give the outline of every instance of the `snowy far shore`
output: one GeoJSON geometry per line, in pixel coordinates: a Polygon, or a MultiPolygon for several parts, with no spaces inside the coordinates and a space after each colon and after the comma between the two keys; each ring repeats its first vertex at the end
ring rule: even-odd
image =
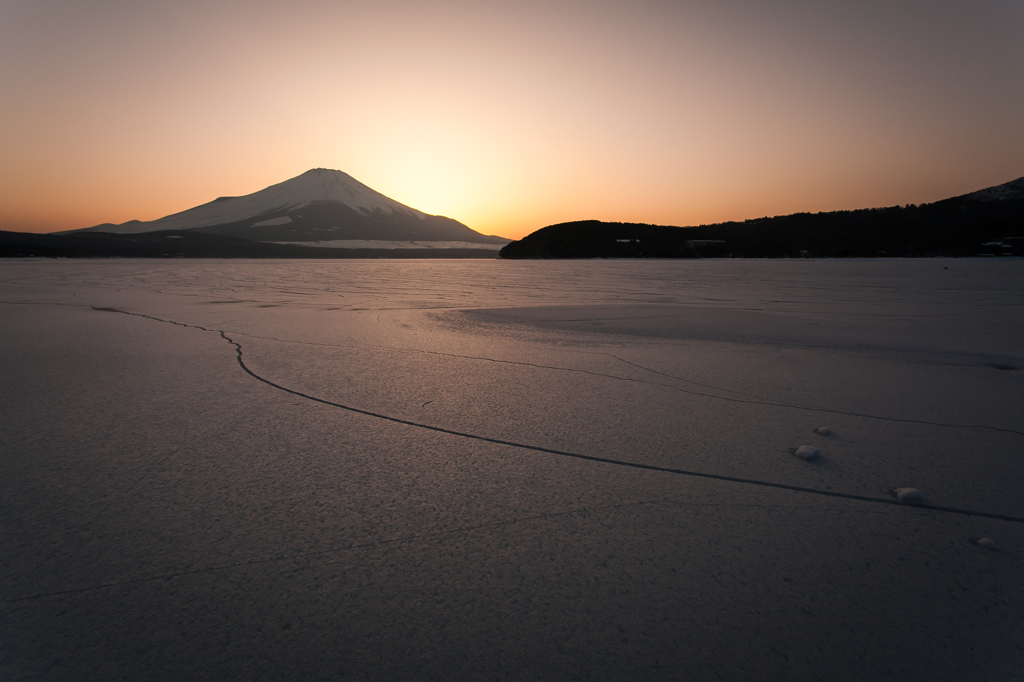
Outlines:
{"type": "Polygon", "coordinates": [[[499,251],[505,244],[494,244],[454,241],[401,241],[379,240],[329,240],[312,242],[306,241],[279,241],[270,243],[328,248],[357,249],[482,249],[499,251]]]}

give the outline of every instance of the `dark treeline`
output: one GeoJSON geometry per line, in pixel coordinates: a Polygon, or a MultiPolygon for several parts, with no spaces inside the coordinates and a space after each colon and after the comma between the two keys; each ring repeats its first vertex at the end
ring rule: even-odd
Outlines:
{"type": "Polygon", "coordinates": [[[75,232],[61,235],[8,232],[0,231],[0,257],[108,258],[113,257],[158,258],[282,258],[295,259],[380,258],[496,258],[496,251],[483,249],[343,249],[267,243],[227,236],[203,233],[193,230],[176,230],[125,235],[97,232],[75,232]]]}
{"type": "Polygon", "coordinates": [[[925,205],[817,213],[808,213],[692,227],[676,227],[629,223],[607,223],[596,221],[583,221],[547,226],[501,249],[502,258],[547,258],[638,257],[661,258],[725,257],[916,257],[931,256],[1024,255],[1024,199],[981,200],[964,196],[925,205]]]}

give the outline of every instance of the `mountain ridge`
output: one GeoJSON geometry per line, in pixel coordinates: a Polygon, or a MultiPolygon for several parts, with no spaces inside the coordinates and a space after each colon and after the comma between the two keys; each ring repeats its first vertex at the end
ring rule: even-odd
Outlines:
{"type": "Polygon", "coordinates": [[[1024,256],[1024,177],[1004,184],[927,204],[816,213],[801,213],[689,227],[651,225],[639,223],[609,223],[593,220],[549,225],[505,246],[500,252],[501,258],[592,258],[807,257],[1024,256]]]}
{"type": "Polygon", "coordinates": [[[250,194],[236,197],[219,197],[209,202],[151,221],[134,220],[119,224],[108,223],[62,233],[99,232],[118,234],[137,234],[168,230],[195,230],[211,234],[263,241],[316,241],[339,240],[452,241],[484,243],[503,243],[510,240],[479,233],[452,218],[430,215],[394,200],[370,188],[344,172],[331,169],[317,168],[250,194]]]}

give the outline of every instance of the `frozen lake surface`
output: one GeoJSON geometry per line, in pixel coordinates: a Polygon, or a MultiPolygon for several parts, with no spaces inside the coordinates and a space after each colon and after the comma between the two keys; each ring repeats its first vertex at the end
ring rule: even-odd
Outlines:
{"type": "Polygon", "coordinates": [[[8,261],[0,261],[0,567],[0,680],[381,679],[1012,680],[1024,672],[1024,260],[720,261],[8,261]],[[917,504],[896,499],[903,488],[921,491],[917,504]]]}

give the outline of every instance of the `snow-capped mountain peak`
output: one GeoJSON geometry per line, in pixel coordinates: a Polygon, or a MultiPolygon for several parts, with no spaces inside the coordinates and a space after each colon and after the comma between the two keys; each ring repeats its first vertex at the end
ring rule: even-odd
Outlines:
{"type": "Polygon", "coordinates": [[[418,218],[425,218],[426,214],[386,197],[341,171],[317,168],[254,193],[238,197],[223,197],[203,205],[153,221],[141,224],[133,229],[139,231],[186,229],[239,222],[254,217],[277,213],[285,213],[321,201],[340,203],[355,210],[368,213],[378,209],[389,214],[397,211],[418,218]]]}
{"type": "Polygon", "coordinates": [[[451,241],[502,243],[508,240],[482,235],[451,218],[429,215],[393,200],[338,170],[316,168],[288,180],[244,196],[219,198],[199,206],[149,222],[131,221],[119,225],[105,224],[85,229],[89,231],[123,234],[135,234],[166,230],[194,230],[261,241],[313,242],[344,240],[451,241]]]}
{"type": "Polygon", "coordinates": [[[259,195],[261,200],[270,204],[287,205],[291,208],[297,208],[316,201],[333,201],[342,203],[352,208],[368,211],[379,209],[389,213],[397,210],[424,218],[426,214],[393,200],[363,184],[344,172],[330,169],[318,168],[306,172],[301,175],[240,199],[245,199],[259,195]]]}

